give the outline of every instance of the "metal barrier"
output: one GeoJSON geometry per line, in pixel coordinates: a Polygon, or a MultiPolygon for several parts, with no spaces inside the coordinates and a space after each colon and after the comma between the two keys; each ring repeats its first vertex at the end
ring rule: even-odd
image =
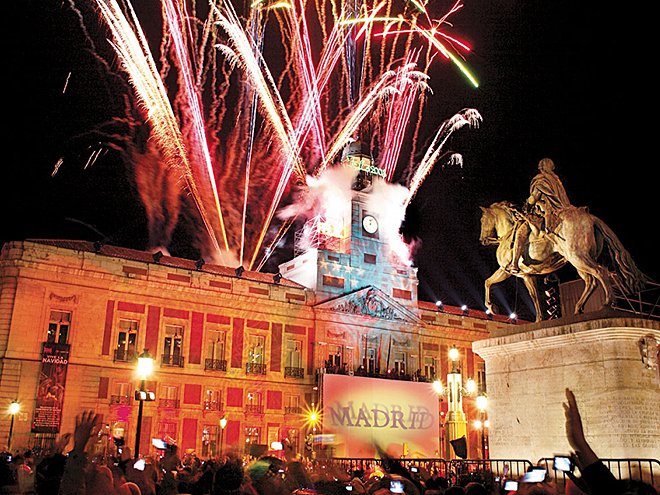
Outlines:
{"type": "MultiPolygon", "coordinates": [[[[400,462],[408,469],[414,466],[422,469],[429,474],[436,470],[441,477],[446,478],[450,484],[466,484],[470,481],[477,481],[494,484],[505,478],[517,480],[534,465],[529,460],[521,459],[459,459],[450,461],[443,459],[393,459],[400,462]]],[[[617,479],[627,479],[645,482],[654,485],[660,482],[660,461],[656,459],[634,459],[601,459],[617,479]]],[[[383,464],[383,459],[365,458],[327,458],[322,462],[340,467],[347,471],[372,471],[375,467],[383,464]]],[[[554,469],[553,458],[541,458],[535,466],[544,467],[548,474],[548,480],[556,482],[562,489],[565,485],[567,477],[565,473],[554,469]]]]}
{"type": "MultiPolygon", "coordinates": [[[[634,459],[600,459],[608,468],[617,479],[626,479],[645,482],[654,485],[660,482],[660,461],[656,459],[634,459]]],[[[567,477],[565,473],[554,469],[553,458],[541,458],[537,465],[545,467],[550,480],[554,481],[561,486],[565,485],[567,477]]]]}

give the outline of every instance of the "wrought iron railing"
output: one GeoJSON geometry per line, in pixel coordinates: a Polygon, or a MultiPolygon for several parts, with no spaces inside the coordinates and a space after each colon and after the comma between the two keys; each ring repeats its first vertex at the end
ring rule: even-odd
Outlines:
{"type": "Polygon", "coordinates": [[[204,410],[209,411],[222,411],[223,409],[222,402],[218,401],[209,400],[205,400],[204,403],[204,410]]]}
{"type": "Polygon", "coordinates": [[[214,371],[226,371],[227,367],[227,360],[212,359],[208,358],[205,361],[205,365],[204,369],[214,371]]]}
{"type": "Polygon", "coordinates": [[[264,410],[264,406],[261,404],[247,404],[245,407],[245,411],[246,413],[250,413],[263,414],[264,410]]]}
{"type": "Polygon", "coordinates": [[[266,366],[265,364],[255,363],[247,363],[246,366],[246,374],[262,375],[266,375],[266,366]]]}
{"type": "Polygon", "coordinates": [[[177,409],[179,408],[179,401],[178,399],[174,399],[160,398],[158,404],[160,408],[164,408],[177,409]]]}
{"type": "Polygon", "coordinates": [[[114,350],[114,362],[128,362],[132,363],[137,361],[137,354],[133,351],[129,351],[125,349],[118,348],[114,350]]]}
{"type": "Polygon", "coordinates": [[[110,400],[110,404],[115,405],[131,405],[133,401],[132,397],[128,396],[120,395],[111,395],[110,400]]]}
{"type": "Polygon", "coordinates": [[[168,354],[162,354],[161,363],[163,366],[184,367],[184,356],[180,355],[168,354]]]}
{"type": "Polygon", "coordinates": [[[303,411],[301,407],[297,406],[285,406],[284,410],[285,414],[302,414],[303,411]]]}
{"type": "Polygon", "coordinates": [[[304,368],[294,367],[285,367],[284,377],[299,378],[304,378],[304,368]]]}

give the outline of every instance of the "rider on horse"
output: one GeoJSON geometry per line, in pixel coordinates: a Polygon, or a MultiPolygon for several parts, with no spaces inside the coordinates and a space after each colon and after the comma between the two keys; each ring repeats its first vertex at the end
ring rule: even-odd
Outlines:
{"type": "Polygon", "coordinates": [[[513,255],[509,270],[512,274],[520,272],[519,263],[524,247],[532,230],[537,234],[542,231],[546,233],[554,231],[558,221],[558,211],[571,205],[561,180],[553,171],[555,167],[554,162],[548,158],[544,158],[539,163],[538,167],[540,171],[532,180],[530,186],[530,195],[526,201],[525,208],[526,214],[520,215],[516,229],[516,233],[514,237],[513,255]],[[536,213],[535,209],[539,211],[540,215],[536,213]]]}

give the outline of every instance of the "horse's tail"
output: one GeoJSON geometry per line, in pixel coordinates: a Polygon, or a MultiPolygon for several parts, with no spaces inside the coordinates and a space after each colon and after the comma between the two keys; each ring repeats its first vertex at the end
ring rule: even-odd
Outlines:
{"type": "Polygon", "coordinates": [[[628,251],[624,247],[614,232],[600,219],[592,215],[595,227],[602,235],[608,247],[614,266],[617,275],[617,279],[623,287],[624,292],[628,294],[633,294],[641,291],[649,280],[637,267],[628,251]]]}

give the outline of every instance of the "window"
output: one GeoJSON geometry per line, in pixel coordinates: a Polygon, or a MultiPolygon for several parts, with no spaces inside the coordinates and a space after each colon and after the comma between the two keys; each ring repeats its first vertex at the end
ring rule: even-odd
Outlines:
{"type": "Polygon", "coordinates": [[[363,364],[364,370],[368,373],[375,373],[379,370],[376,369],[375,355],[376,353],[375,349],[367,349],[366,356],[366,363],[363,357],[363,364]]]}
{"type": "Polygon", "coordinates": [[[52,310],[50,314],[47,337],[47,343],[67,344],[70,327],[71,317],[71,312],[52,310]]]}
{"type": "Polygon", "coordinates": [[[299,340],[287,339],[285,346],[285,377],[304,378],[304,370],[302,367],[302,357],[301,353],[302,347],[302,341],[299,340]]]}
{"type": "Polygon", "coordinates": [[[248,360],[246,366],[246,372],[250,374],[266,375],[266,371],[265,358],[264,354],[265,348],[265,338],[260,335],[253,334],[249,336],[248,345],[248,360]]]}
{"type": "Polygon", "coordinates": [[[158,429],[158,437],[165,441],[167,443],[172,445],[177,443],[177,422],[171,421],[160,421],[158,429]]]}
{"type": "Polygon", "coordinates": [[[115,361],[127,362],[136,360],[137,356],[136,352],[137,348],[138,321],[125,319],[119,319],[119,329],[117,341],[117,346],[115,350],[115,361]]]}
{"type": "Polygon", "coordinates": [[[204,404],[204,409],[208,411],[221,411],[222,409],[221,391],[213,389],[206,389],[206,396],[204,404]]]}
{"type": "Polygon", "coordinates": [[[226,337],[226,331],[210,330],[207,333],[206,347],[205,370],[226,371],[225,349],[226,337]]]}
{"type": "Polygon", "coordinates": [[[405,353],[400,351],[394,351],[394,372],[398,375],[404,375],[406,372],[405,357],[405,353]]]}
{"type": "Polygon", "coordinates": [[[263,413],[264,409],[263,402],[263,394],[260,392],[248,392],[247,395],[246,408],[246,412],[257,413],[263,413]]]}
{"type": "Polygon", "coordinates": [[[258,364],[264,364],[264,354],[265,340],[263,336],[257,335],[250,335],[249,340],[249,349],[248,362],[258,364]]]}
{"type": "Polygon", "coordinates": [[[166,365],[183,367],[183,357],[182,353],[183,345],[183,334],[184,330],[182,326],[176,325],[168,325],[165,326],[165,331],[164,346],[162,360],[162,364],[166,365]]]}
{"type": "Polygon", "coordinates": [[[486,377],[485,362],[480,361],[476,363],[476,374],[477,392],[481,394],[487,392],[486,387],[486,377]]]}
{"type": "Polygon", "coordinates": [[[219,443],[218,439],[220,434],[218,425],[204,425],[202,432],[202,457],[207,458],[215,456],[219,453],[218,448],[219,443]]]}
{"type": "Polygon", "coordinates": [[[178,391],[178,386],[163,385],[161,389],[161,394],[159,400],[159,406],[165,408],[179,408],[178,391]]]}
{"type": "Polygon", "coordinates": [[[132,402],[133,388],[131,384],[126,382],[115,382],[111,399],[111,404],[130,405],[132,402]]]}
{"type": "Polygon", "coordinates": [[[246,445],[259,444],[260,433],[261,427],[246,427],[245,429],[246,441],[246,445]]]}
{"type": "Polygon", "coordinates": [[[424,375],[428,378],[435,378],[435,358],[431,356],[424,356],[424,375]]]}
{"type": "Polygon", "coordinates": [[[302,409],[300,406],[300,397],[296,395],[287,395],[285,398],[285,414],[302,414],[302,409]]]}

